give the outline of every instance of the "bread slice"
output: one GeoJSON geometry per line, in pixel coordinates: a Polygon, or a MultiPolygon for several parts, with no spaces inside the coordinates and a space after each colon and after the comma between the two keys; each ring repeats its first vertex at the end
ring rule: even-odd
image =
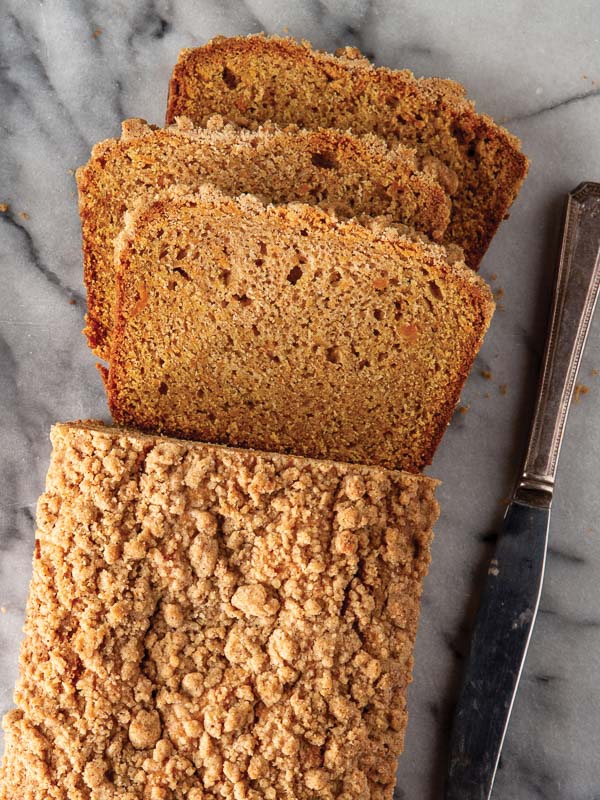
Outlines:
{"type": "Polygon", "coordinates": [[[126,226],[116,245],[117,309],[107,386],[110,408],[117,423],[208,441],[417,471],[429,463],[453,411],[463,384],[494,310],[491,294],[484,281],[462,263],[449,264],[444,248],[399,236],[395,230],[376,233],[352,221],[340,222],[308,205],[266,206],[253,197],[230,198],[207,186],[196,193],[175,190],[127,217],[126,226]]]}
{"type": "Polygon", "coordinates": [[[108,358],[114,296],[113,246],[127,204],[141,197],[150,199],[158,189],[179,182],[195,187],[208,180],[230,194],[250,192],[275,203],[296,200],[334,207],[338,215],[386,215],[394,222],[405,223],[434,239],[441,239],[450,218],[450,201],[440,179],[452,188],[457,179],[439,162],[423,162],[413,150],[403,147],[390,148],[376,136],[357,137],[333,130],[304,131],[292,125],[282,129],[268,124],[254,132],[240,130],[216,117],[208,120],[206,129],[194,130],[190,122],[182,119],[168,129],[153,128],[141,120],[126,120],[120,140],[110,139],[95,146],[90,161],[77,172],[84,255],[84,275],[88,298],[87,335],[91,348],[102,358],[108,358]]]}
{"type": "Polygon", "coordinates": [[[438,515],[433,479],[379,469],[179,441],[91,424],[71,423],[52,428],[53,451],[44,494],[39,502],[35,553],[14,709],[5,716],[6,752],[0,771],[0,800],[150,799],[201,800],[229,798],[363,799],[392,800],[397,756],[402,752],[407,718],[406,691],[410,681],[422,583],[428,567],[432,526],[438,515]]]}
{"type": "Polygon", "coordinates": [[[307,128],[318,126],[351,129],[356,133],[374,132],[392,144],[400,142],[413,147],[424,157],[434,155],[458,174],[459,183],[445,240],[462,245],[469,265],[476,269],[494,234],[518,192],[529,166],[517,139],[485,115],[477,114],[473,103],[465,99],[463,87],[454,82],[435,78],[416,79],[408,70],[397,71],[375,67],[354,48],[344,48],[333,55],[312,50],[307,43],[299,44],[288,38],[254,36],[229,38],[217,37],[201,48],[182,50],[173,73],[169,91],[167,123],[184,114],[199,124],[215,112],[242,125],[251,126],[268,119],[281,124],[295,123],[307,128]]]}

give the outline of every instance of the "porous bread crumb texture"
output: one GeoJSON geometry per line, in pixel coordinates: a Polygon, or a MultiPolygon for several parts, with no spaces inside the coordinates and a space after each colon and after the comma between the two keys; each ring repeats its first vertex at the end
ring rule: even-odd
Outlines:
{"type": "Polygon", "coordinates": [[[213,112],[249,128],[267,119],[283,124],[293,123],[309,128],[317,126],[350,129],[356,133],[374,132],[391,144],[399,142],[415,148],[424,157],[435,156],[456,173],[459,183],[444,241],[460,244],[471,267],[476,268],[526,176],[529,160],[521,153],[519,140],[487,116],[476,113],[474,105],[464,98],[464,88],[455,82],[434,78],[416,79],[411,72],[376,68],[354,48],[342,48],[335,56],[311,49],[308,43],[297,44],[293,39],[255,35],[244,37],[217,37],[203,47],[183,50],[171,78],[166,122],[184,114],[199,125],[213,112]]]}
{"type": "Polygon", "coordinates": [[[447,425],[492,314],[493,301],[486,283],[462,263],[449,264],[444,248],[406,239],[393,230],[374,232],[353,222],[337,222],[316,208],[300,204],[264,207],[255,197],[229,198],[208,186],[193,195],[177,189],[130,215],[117,245],[117,310],[107,387],[110,409],[117,423],[189,438],[418,471],[429,462],[447,425]]]}
{"type": "Polygon", "coordinates": [[[53,453],[45,492],[38,505],[38,529],[15,709],[5,716],[7,750],[0,772],[0,800],[238,800],[392,798],[397,754],[402,750],[406,718],[406,689],[410,679],[422,581],[427,569],[432,525],[438,514],[433,480],[379,469],[222,448],[82,424],[67,424],[53,428],[53,453]]]}
{"type": "Polygon", "coordinates": [[[194,188],[208,180],[232,195],[249,192],[276,203],[300,200],[333,209],[338,217],[386,215],[391,221],[410,225],[433,239],[442,238],[450,218],[449,192],[456,188],[456,177],[438,161],[419,158],[414,150],[400,146],[390,148],[374,135],[359,137],[333,130],[304,131],[292,125],[282,129],[270,123],[252,132],[225,124],[220,116],[208,119],[206,129],[194,129],[189,120],[181,119],[168,129],[157,129],[138,119],[124,122],[121,140],[110,139],[95,146],[89,163],[77,171],[84,260],[84,274],[88,303],[86,335],[94,352],[105,359],[109,354],[115,290],[113,256],[115,239],[121,228],[125,209],[139,198],[152,199],[157,190],[179,182],[194,188]]]}

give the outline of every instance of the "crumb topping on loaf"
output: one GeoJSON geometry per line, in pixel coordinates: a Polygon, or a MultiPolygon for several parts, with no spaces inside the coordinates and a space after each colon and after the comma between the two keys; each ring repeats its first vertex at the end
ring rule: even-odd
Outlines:
{"type": "Polygon", "coordinates": [[[15,708],[4,719],[8,747],[0,773],[0,800],[205,800],[225,797],[250,799],[392,798],[396,758],[402,749],[406,718],[406,690],[410,678],[422,580],[428,567],[431,527],[438,514],[432,479],[379,469],[165,439],[90,424],[66,424],[52,429],[53,453],[45,493],[39,501],[35,556],[15,708]]]}

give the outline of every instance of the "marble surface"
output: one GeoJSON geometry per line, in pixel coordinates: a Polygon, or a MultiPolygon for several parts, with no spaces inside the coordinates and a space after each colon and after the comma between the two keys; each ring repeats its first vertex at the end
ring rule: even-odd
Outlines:
{"type": "MultiPolygon", "coordinates": [[[[417,74],[450,76],[464,83],[477,104],[520,136],[532,163],[529,180],[485,258],[482,273],[502,295],[501,306],[462,398],[464,413],[457,413],[429,472],[444,480],[440,493],[442,508],[425,595],[417,649],[406,751],[399,765],[397,799],[440,798],[450,716],[463,663],[477,592],[518,462],[536,376],[564,193],[585,179],[600,179],[600,5],[594,1],[531,3],[508,0],[500,3],[373,0],[327,0],[293,3],[276,0],[249,0],[245,3],[217,0],[85,0],[4,0],[0,5],[0,201],[11,204],[0,222],[0,713],[10,706],[30,570],[36,500],[42,488],[49,452],[48,431],[54,420],[108,416],[100,379],[81,333],[85,306],[73,169],[85,161],[94,142],[118,134],[120,119],[135,115],[162,123],[169,74],[179,49],[220,34],[288,30],[328,50],[344,44],[358,45],[380,64],[413,69],[417,74]]],[[[540,613],[493,796],[515,800],[585,800],[600,797],[600,498],[600,377],[600,314],[593,330],[579,378],[590,389],[573,408],[560,466],[547,573],[540,613]]]]}

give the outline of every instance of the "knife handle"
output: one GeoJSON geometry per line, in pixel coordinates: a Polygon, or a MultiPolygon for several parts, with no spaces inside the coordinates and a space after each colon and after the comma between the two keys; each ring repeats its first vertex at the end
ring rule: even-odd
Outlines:
{"type": "Polygon", "coordinates": [[[600,288],[600,183],[584,182],[568,194],[562,236],[549,328],[529,441],[523,468],[513,496],[516,501],[537,507],[550,508],[558,459],[569,408],[581,358],[600,288]]]}

